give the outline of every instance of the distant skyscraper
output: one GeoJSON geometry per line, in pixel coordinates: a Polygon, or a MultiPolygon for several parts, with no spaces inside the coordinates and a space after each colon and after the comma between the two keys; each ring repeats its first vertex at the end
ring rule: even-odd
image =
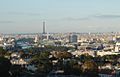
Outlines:
{"type": "Polygon", "coordinates": [[[77,35],[73,34],[72,33],[69,37],[69,42],[72,43],[77,43],[77,35]]]}
{"type": "Polygon", "coordinates": [[[43,34],[47,33],[45,31],[45,22],[43,22],[43,34]]]}
{"type": "Polygon", "coordinates": [[[45,22],[43,22],[43,31],[42,36],[42,40],[45,39],[47,39],[47,35],[45,26],[45,22]]]}

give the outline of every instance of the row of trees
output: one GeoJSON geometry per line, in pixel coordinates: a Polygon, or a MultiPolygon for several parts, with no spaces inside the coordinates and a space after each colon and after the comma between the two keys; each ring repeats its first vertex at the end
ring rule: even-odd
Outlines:
{"type": "Polygon", "coordinates": [[[54,59],[58,60],[58,63],[57,64],[53,66],[52,62],[53,58],[51,58],[49,58],[50,52],[40,52],[40,53],[34,56],[33,57],[30,62],[31,63],[35,64],[36,65],[38,69],[37,72],[42,73],[47,74],[54,69],[60,70],[64,70],[64,74],[69,75],[71,74],[76,75],[80,75],[78,76],[82,75],[86,75],[84,76],[88,75],[92,77],[97,77],[98,73],[98,68],[96,63],[91,60],[90,61],[91,56],[89,57],[81,55],[83,56],[80,56],[84,59],[87,58],[87,60],[83,62],[82,61],[80,65],[79,63],[80,59],[79,60],[77,59],[72,58],[72,55],[68,52],[57,52],[55,57],[54,58],[54,59]]]}
{"type": "MultiPolygon", "coordinates": [[[[109,61],[115,64],[120,61],[117,60],[120,58],[120,55],[108,55],[101,57],[102,56],[93,57],[87,54],[82,55],[78,57],[75,57],[70,53],[66,51],[70,49],[69,48],[63,47],[58,47],[46,46],[45,49],[44,48],[41,52],[39,52],[32,57],[30,62],[31,64],[35,64],[38,69],[37,70],[38,73],[47,74],[51,71],[52,71],[54,66],[53,67],[52,60],[54,59],[58,60],[58,62],[55,67],[59,69],[65,70],[64,71],[64,73],[67,74],[81,75],[85,75],[85,76],[87,75],[93,77],[97,77],[98,75],[98,64],[99,66],[103,64],[104,64],[105,61],[109,61]],[[56,50],[59,52],[56,52],[52,58],[50,58],[51,52],[49,52],[54,50],[56,50]],[[43,51],[44,49],[44,52],[43,51]]],[[[2,48],[0,48],[0,56],[2,57],[6,54],[8,53],[2,48]]],[[[34,52],[34,48],[32,51],[31,49],[31,54],[33,50],[34,52]]],[[[1,68],[4,67],[3,65],[1,68]]],[[[0,60],[3,61],[3,59],[0,60]]],[[[25,53],[20,53],[23,54],[25,53]]]]}
{"type": "Polygon", "coordinates": [[[37,70],[38,73],[44,74],[48,74],[52,69],[52,63],[49,59],[50,52],[40,52],[40,53],[32,57],[31,61],[30,59],[30,64],[35,64],[38,69],[37,70]]]}
{"type": "Polygon", "coordinates": [[[10,59],[9,61],[6,57],[5,59],[2,55],[2,57],[0,57],[0,76],[6,77],[10,77],[9,71],[10,71],[11,66],[10,59]]]}
{"type": "Polygon", "coordinates": [[[36,63],[37,67],[38,67],[38,71],[44,73],[42,72],[46,73],[50,73],[48,72],[52,71],[53,67],[56,67],[57,69],[61,69],[65,71],[65,74],[69,74],[82,75],[87,75],[93,77],[95,76],[96,77],[98,76],[98,66],[102,66],[104,64],[109,61],[110,62],[113,64],[119,63],[118,62],[118,60],[120,57],[119,55],[107,55],[100,57],[102,56],[99,56],[93,57],[87,54],[84,54],[78,57],[74,57],[71,53],[65,51],[61,52],[63,51],[54,53],[56,55],[51,58],[49,58],[49,54],[50,55],[52,54],[49,52],[41,52],[33,57],[31,60],[35,63],[36,63]],[[51,61],[53,60],[58,60],[58,63],[54,66],[53,66],[51,61]]]}

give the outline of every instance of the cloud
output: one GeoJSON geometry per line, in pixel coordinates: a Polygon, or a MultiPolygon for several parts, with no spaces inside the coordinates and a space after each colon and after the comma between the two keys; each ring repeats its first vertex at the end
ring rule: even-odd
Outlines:
{"type": "Polygon", "coordinates": [[[109,19],[116,18],[120,18],[120,15],[96,15],[92,17],[97,18],[99,18],[106,19],[104,18],[109,19]]]}
{"type": "Polygon", "coordinates": [[[12,21],[0,21],[0,23],[15,23],[12,21]]]}
{"type": "Polygon", "coordinates": [[[69,17],[63,18],[64,20],[73,21],[85,20],[96,19],[115,19],[120,18],[120,15],[112,15],[108,14],[110,15],[94,15],[83,17],[79,18],[81,17],[77,18],[73,17],[69,17]]]}
{"type": "Polygon", "coordinates": [[[86,17],[81,18],[69,17],[65,17],[67,18],[63,18],[63,20],[74,21],[84,20],[88,20],[90,18],[86,17]]]}
{"type": "Polygon", "coordinates": [[[41,13],[36,13],[24,12],[11,12],[7,14],[19,15],[23,15],[34,16],[39,16],[40,14],[41,13]]]}

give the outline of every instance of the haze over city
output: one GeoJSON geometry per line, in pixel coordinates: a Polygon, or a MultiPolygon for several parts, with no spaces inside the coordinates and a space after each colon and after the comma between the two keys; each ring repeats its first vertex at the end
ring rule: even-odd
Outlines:
{"type": "Polygon", "coordinates": [[[44,21],[46,22],[47,32],[115,32],[119,31],[120,25],[119,27],[120,15],[120,4],[119,6],[120,1],[118,0],[0,0],[0,32],[3,33],[35,33],[42,32],[42,22],[44,21]]]}
{"type": "Polygon", "coordinates": [[[120,0],[0,0],[0,77],[120,77],[120,0]]]}

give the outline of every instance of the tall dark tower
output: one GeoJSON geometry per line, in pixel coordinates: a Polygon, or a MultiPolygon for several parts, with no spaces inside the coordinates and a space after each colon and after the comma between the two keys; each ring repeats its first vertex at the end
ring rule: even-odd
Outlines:
{"type": "Polygon", "coordinates": [[[43,22],[43,34],[47,33],[45,31],[45,22],[43,22]]]}

